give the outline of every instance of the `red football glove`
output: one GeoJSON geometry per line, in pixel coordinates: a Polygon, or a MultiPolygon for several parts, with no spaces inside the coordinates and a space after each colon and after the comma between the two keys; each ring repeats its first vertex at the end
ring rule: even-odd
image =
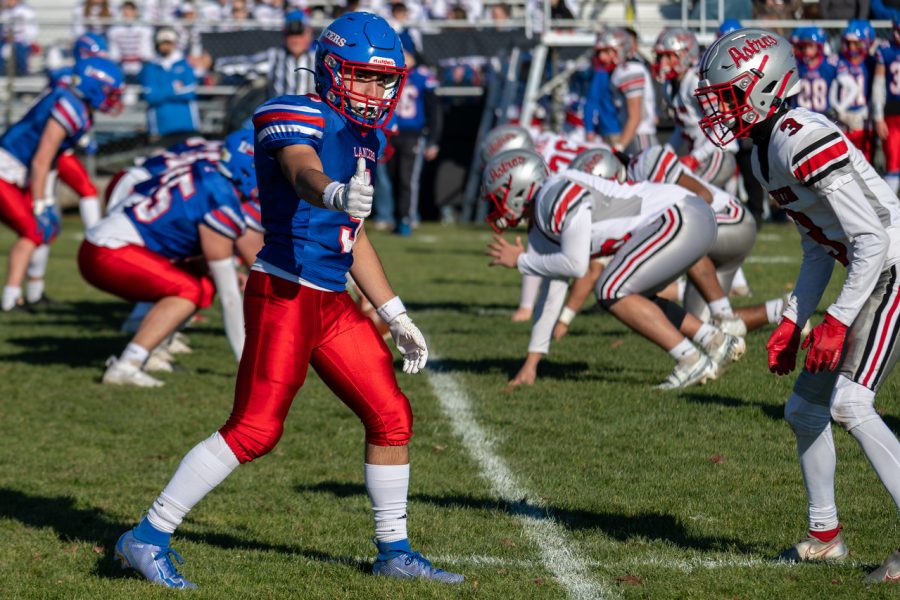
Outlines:
{"type": "Polygon", "coordinates": [[[781,322],[771,335],[766,345],[768,353],[768,366],[770,371],[779,375],[785,375],[794,370],[796,363],[796,357],[800,342],[801,329],[791,320],[783,317],[781,322]]]}
{"type": "Polygon", "coordinates": [[[809,348],[805,364],[805,368],[812,373],[825,370],[832,371],[836,368],[840,359],[848,327],[826,312],[823,322],[814,328],[807,337],[802,346],[803,350],[809,348]]]}
{"type": "Polygon", "coordinates": [[[695,173],[698,169],[700,165],[699,161],[692,155],[688,154],[679,158],[679,160],[690,172],[695,173]]]}

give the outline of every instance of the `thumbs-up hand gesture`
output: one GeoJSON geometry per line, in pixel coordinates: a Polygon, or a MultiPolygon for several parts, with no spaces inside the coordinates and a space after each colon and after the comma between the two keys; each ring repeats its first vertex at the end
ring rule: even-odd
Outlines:
{"type": "Polygon", "coordinates": [[[345,211],[353,218],[366,218],[371,213],[375,188],[371,184],[370,175],[367,171],[365,161],[362,157],[358,157],[357,170],[348,183],[344,184],[337,194],[336,208],[345,211]]]}

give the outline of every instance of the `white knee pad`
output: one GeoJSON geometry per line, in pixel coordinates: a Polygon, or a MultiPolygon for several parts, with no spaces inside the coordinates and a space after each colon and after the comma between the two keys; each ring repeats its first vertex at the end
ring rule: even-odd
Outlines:
{"type": "Polygon", "coordinates": [[[797,435],[817,435],[829,427],[831,420],[831,414],[827,406],[809,402],[795,393],[792,393],[785,407],[785,419],[797,435]]]}
{"type": "Polygon", "coordinates": [[[846,430],[849,431],[868,421],[881,418],[874,408],[875,392],[841,375],[838,378],[833,391],[831,403],[831,417],[846,430]]]}

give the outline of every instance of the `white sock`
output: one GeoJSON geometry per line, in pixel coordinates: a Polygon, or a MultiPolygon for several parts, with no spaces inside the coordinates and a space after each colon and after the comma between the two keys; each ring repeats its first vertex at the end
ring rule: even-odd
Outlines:
{"type": "Polygon", "coordinates": [[[679,300],[684,301],[685,297],[685,293],[687,288],[687,280],[683,275],[676,280],[677,288],[677,296],[679,300]]]}
{"type": "Polygon", "coordinates": [[[895,194],[895,196],[898,192],[898,189],[900,189],[900,173],[889,173],[885,175],[884,180],[895,194]]]}
{"type": "Polygon", "coordinates": [[[151,507],[146,517],[156,530],[173,533],[188,512],[206,495],[226,478],[239,465],[239,461],[220,434],[216,432],[210,437],[196,445],[182,460],[170,481],[151,507]]]}
{"type": "Polygon", "coordinates": [[[784,298],[777,298],[765,302],[766,315],[768,323],[773,324],[778,323],[784,310],[784,298]]]}
{"type": "Polygon", "coordinates": [[[39,301],[43,295],[45,285],[43,279],[29,279],[26,284],[26,302],[30,303],[34,303],[39,301]]]}
{"type": "Polygon", "coordinates": [[[716,336],[721,333],[719,329],[707,323],[703,323],[693,337],[693,341],[705,348],[712,344],[716,340],[716,336]]]}
{"type": "Polygon", "coordinates": [[[837,528],[839,523],[835,501],[834,478],[836,460],[831,425],[817,435],[803,433],[796,436],[799,459],[808,498],[809,531],[828,531],[837,528]]]}
{"type": "Polygon", "coordinates": [[[49,245],[43,244],[36,247],[31,256],[29,262],[27,269],[27,274],[29,278],[36,279],[43,279],[45,275],[48,262],[50,249],[49,245]]]}
{"type": "Polygon", "coordinates": [[[535,305],[541,282],[541,277],[530,275],[523,275],[521,289],[519,307],[524,309],[533,310],[535,305]]]}
{"type": "Polygon", "coordinates": [[[141,346],[132,342],[127,345],[120,358],[120,360],[132,362],[142,366],[149,356],[149,351],[141,346]]]}
{"type": "Polygon", "coordinates": [[[409,464],[401,465],[378,465],[364,464],[365,484],[374,512],[375,534],[376,539],[381,542],[393,542],[407,538],[407,498],[409,482],[409,464]]]}
{"type": "Polygon", "coordinates": [[[95,196],[82,198],[79,203],[79,211],[85,230],[92,228],[101,218],[101,212],[99,199],[95,196]]]}
{"type": "Polygon", "coordinates": [[[679,362],[691,357],[693,355],[699,356],[699,352],[687,338],[684,338],[681,342],[671,349],[668,352],[672,358],[679,362]]]}
{"type": "Polygon", "coordinates": [[[708,305],[713,317],[730,318],[734,316],[729,297],[725,296],[719,299],[709,302],[708,305]]]}
{"type": "Polygon", "coordinates": [[[8,311],[13,309],[21,297],[22,292],[21,287],[15,286],[6,286],[3,288],[2,299],[2,311],[8,311]]]}
{"type": "Polygon", "coordinates": [[[742,267],[739,267],[736,272],[732,283],[732,287],[749,287],[749,285],[745,275],[742,267]]]}

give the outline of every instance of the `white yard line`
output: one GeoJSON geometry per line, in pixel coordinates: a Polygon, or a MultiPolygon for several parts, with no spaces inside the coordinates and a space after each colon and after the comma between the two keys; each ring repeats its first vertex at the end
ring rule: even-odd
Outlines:
{"type": "Polygon", "coordinates": [[[464,445],[478,464],[482,475],[490,484],[493,492],[497,497],[510,505],[509,512],[520,521],[527,537],[539,549],[544,567],[551,572],[572,598],[577,600],[615,597],[615,592],[592,577],[589,571],[593,564],[584,558],[561,526],[553,519],[536,495],[524,488],[502,458],[495,452],[493,439],[478,422],[473,413],[468,395],[453,375],[428,369],[427,373],[429,381],[456,435],[462,439],[464,445]]]}
{"type": "Polygon", "coordinates": [[[799,261],[799,257],[787,256],[781,256],[777,255],[775,256],[750,256],[744,261],[748,263],[773,264],[795,263],[799,261]]]}

